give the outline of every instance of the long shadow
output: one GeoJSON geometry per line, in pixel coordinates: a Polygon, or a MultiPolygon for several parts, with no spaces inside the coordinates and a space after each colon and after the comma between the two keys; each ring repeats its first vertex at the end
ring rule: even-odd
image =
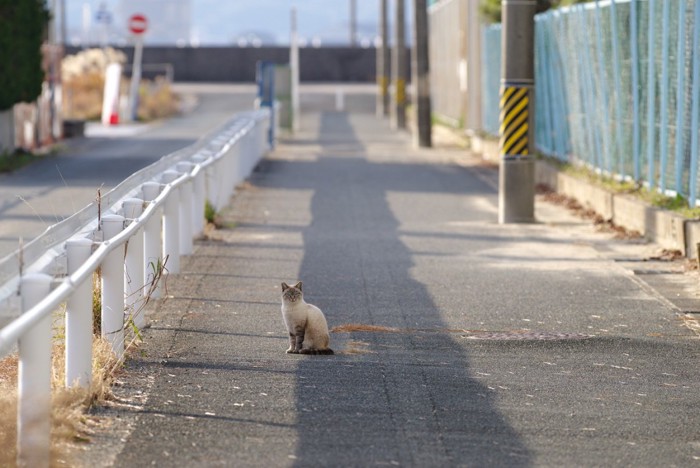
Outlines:
{"type": "MultiPolygon", "coordinates": [[[[428,466],[530,466],[532,456],[520,437],[499,412],[490,391],[471,375],[467,351],[446,334],[417,335],[392,333],[356,333],[348,337],[333,333],[331,340],[339,355],[327,357],[299,357],[296,385],[298,416],[298,441],[295,466],[370,466],[375,465],[428,466]],[[367,354],[341,353],[349,341],[361,341],[367,354]]],[[[314,190],[311,206],[313,221],[303,232],[304,256],[300,271],[308,301],[323,307],[332,325],[343,323],[379,324],[396,327],[448,327],[425,286],[412,277],[413,254],[399,239],[399,224],[387,200],[387,184],[418,191],[486,192],[477,179],[467,180],[464,173],[444,174],[439,169],[408,164],[395,174],[384,172],[361,155],[364,149],[345,113],[327,113],[322,116],[321,134],[325,153],[312,167],[291,164],[265,178],[268,183],[295,185],[314,190]],[[335,152],[334,138],[342,140],[342,156],[335,152]]]]}

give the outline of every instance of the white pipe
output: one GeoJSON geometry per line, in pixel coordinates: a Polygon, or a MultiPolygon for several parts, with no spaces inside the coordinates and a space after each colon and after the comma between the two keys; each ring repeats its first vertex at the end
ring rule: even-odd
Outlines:
{"type": "MultiPolygon", "coordinates": [[[[144,300],[144,236],[142,230],[138,230],[129,240],[126,249],[124,275],[124,290],[126,306],[134,325],[141,330],[145,325],[143,306],[144,300]]],[[[143,200],[136,198],[130,198],[123,202],[123,212],[128,222],[134,222],[143,212],[143,200]]]]}
{"type": "MultiPolygon", "coordinates": [[[[42,319],[20,337],[18,345],[19,349],[18,390],[19,394],[18,413],[17,466],[30,467],[49,467],[51,392],[50,378],[51,374],[51,316],[47,314],[42,319]]],[[[27,312],[49,293],[51,277],[44,274],[29,274],[21,279],[20,292],[23,312],[27,312]]]]}
{"type": "MultiPolygon", "coordinates": [[[[92,349],[93,315],[92,309],[93,289],[91,278],[78,285],[67,301],[66,316],[65,387],[77,386],[88,389],[92,378],[92,349]]],[[[93,242],[88,239],[74,239],[66,241],[67,263],[67,273],[72,276],[90,258],[93,242]]]]}
{"type": "MultiPolygon", "coordinates": [[[[101,327],[101,334],[110,344],[118,359],[123,358],[124,347],[124,247],[111,251],[103,262],[101,268],[102,300],[101,327]]],[[[121,232],[124,228],[124,217],[117,215],[105,215],[102,219],[102,228],[106,243],[121,232]]]]}

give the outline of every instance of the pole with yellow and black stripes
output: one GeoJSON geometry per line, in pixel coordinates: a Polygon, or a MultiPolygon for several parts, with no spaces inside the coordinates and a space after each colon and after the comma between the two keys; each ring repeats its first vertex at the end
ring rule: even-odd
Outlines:
{"type": "Polygon", "coordinates": [[[502,0],[502,68],[500,110],[500,134],[499,223],[525,223],[534,222],[534,160],[532,156],[532,141],[534,117],[534,16],[536,9],[536,0],[502,0]]]}

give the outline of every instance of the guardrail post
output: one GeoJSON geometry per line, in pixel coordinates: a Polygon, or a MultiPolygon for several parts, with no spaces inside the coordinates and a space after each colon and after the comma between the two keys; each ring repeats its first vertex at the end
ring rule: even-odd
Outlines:
{"type": "MultiPolygon", "coordinates": [[[[52,345],[51,328],[51,318],[49,313],[18,340],[19,355],[18,384],[19,402],[18,400],[17,465],[23,467],[49,467],[50,431],[51,393],[51,349],[52,345]]],[[[21,279],[20,290],[23,312],[26,312],[41,301],[50,291],[51,276],[43,274],[28,274],[21,279]]]]}
{"type": "MultiPolygon", "coordinates": [[[[144,280],[144,239],[143,232],[140,228],[129,240],[126,248],[124,277],[125,287],[124,291],[127,309],[130,313],[131,319],[135,327],[140,330],[145,326],[145,319],[143,310],[145,281],[144,280]]],[[[128,223],[132,222],[143,213],[143,200],[136,198],[132,198],[124,201],[122,206],[124,215],[128,223]]]]}
{"type": "MultiPolygon", "coordinates": [[[[101,334],[111,345],[118,359],[122,359],[124,352],[124,257],[124,248],[117,248],[108,254],[101,266],[102,301],[101,318],[101,334]]],[[[118,215],[110,214],[102,217],[102,227],[105,242],[117,235],[124,229],[124,217],[118,215]]]]}
{"type": "MultiPolygon", "coordinates": [[[[160,271],[163,266],[162,225],[162,217],[160,208],[157,213],[154,213],[144,226],[144,278],[146,287],[150,289],[150,297],[155,298],[159,298],[161,294],[159,279],[159,275],[160,271]]],[[[161,188],[161,184],[154,182],[147,182],[142,185],[143,199],[147,202],[151,202],[160,194],[161,188]]]]}
{"type": "MultiPolygon", "coordinates": [[[[168,259],[168,274],[176,274],[180,272],[180,234],[179,215],[180,195],[179,191],[176,187],[167,198],[165,202],[163,222],[163,257],[168,259]]],[[[162,179],[163,183],[167,184],[177,179],[181,175],[173,170],[163,172],[162,179]]]]}
{"type": "MultiPolygon", "coordinates": [[[[84,388],[89,388],[92,378],[92,348],[93,318],[92,307],[93,295],[92,280],[88,279],[76,287],[75,291],[67,301],[66,314],[66,320],[65,383],[66,387],[77,386],[84,388]]],[[[66,241],[67,263],[67,271],[69,275],[73,274],[90,258],[93,243],[90,239],[74,239],[66,241]]]]}
{"type": "MultiPolygon", "coordinates": [[[[193,251],[193,194],[192,181],[188,181],[181,185],[179,190],[180,194],[180,224],[180,251],[181,255],[190,255],[193,251]]],[[[192,171],[193,165],[188,162],[181,162],[176,165],[177,172],[188,173],[192,171]]]]}
{"type": "Polygon", "coordinates": [[[204,228],[205,215],[204,210],[206,201],[205,170],[201,165],[207,158],[202,155],[196,155],[192,158],[194,162],[200,164],[199,170],[194,178],[193,187],[193,226],[194,230],[193,235],[196,236],[203,234],[204,228]]]}

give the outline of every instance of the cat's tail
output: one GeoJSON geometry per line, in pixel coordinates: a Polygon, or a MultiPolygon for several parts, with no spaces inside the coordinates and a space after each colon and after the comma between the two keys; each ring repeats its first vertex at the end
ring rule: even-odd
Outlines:
{"type": "Polygon", "coordinates": [[[333,350],[329,348],[325,348],[327,349],[304,349],[300,350],[301,355],[302,354],[319,355],[333,355],[335,354],[333,350]]]}

